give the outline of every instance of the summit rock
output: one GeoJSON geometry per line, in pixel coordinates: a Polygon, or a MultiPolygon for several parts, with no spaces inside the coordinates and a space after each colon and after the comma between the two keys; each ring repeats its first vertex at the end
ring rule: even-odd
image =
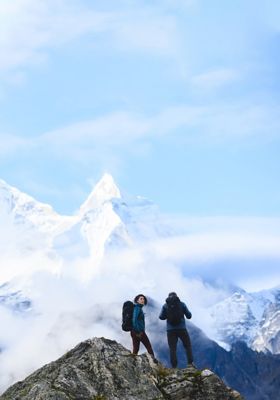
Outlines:
{"type": "Polygon", "coordinates": [[[161,364],[155,365],[148,355],[133,356],[129,351],[117,342],[103,338],[92,338],[81,343],[58,360],[46,365],[32,374],[23,381],[17,383],[8,389],[0,398],[2,400],[68,400],[72,399],[79,400],[159,400],[163,399],[178,400],[184,399],[189,400],[242,400],[241,394],[229,388],[212,372],[208,370],[200,371],[194,368],[189,368],[182,370],[164,368],[161,364]]]}

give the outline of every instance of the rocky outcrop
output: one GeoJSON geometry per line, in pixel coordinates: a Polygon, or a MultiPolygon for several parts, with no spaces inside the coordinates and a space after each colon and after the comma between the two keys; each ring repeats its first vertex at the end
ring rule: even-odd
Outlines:
{"type": "Polygon", "coordinates": [[[120,400],[158,400],[162,399],[179,400],[185,399],[194,400],[242,400],[240,394],[229,388],[212,372],[208,370],[201,371],[192,367],[180,370],[164,368],[161,364],[155,364],[148,355],[133,356],[130,352],[117,342],[102,338],[95,338],[81,343],[58,360],[43,367],[22,381],[10,387],[0,398],[2,400],[120,400]]]}

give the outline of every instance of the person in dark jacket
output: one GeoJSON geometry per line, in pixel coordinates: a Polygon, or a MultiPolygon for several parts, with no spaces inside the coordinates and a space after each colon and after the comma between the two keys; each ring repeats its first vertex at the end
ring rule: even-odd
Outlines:
{"type": "Polygon", "coordinates": [[[155,357],[150,341],[145,331],[145,319],[144,314],[142,310],[143,306],[147,304],[147,298],[142,294],[140,294],[135,297],[134,302],[134,306],[132,323],[133,329],[131,330],[131,334],[133,345],[133,349],[132,353],[137,356],[140,346],[140,341],[145,346],[148,352],[152,357],[153,361],[156,363],[158,362],[155,357]]]}
{"type": "Polygon", "coordinates": [[[181,340],[185,349],[189,366],[194,366],[193,362],[193,358],[192,349],[190,338],[188,332],[186,328],[185,317],[190,320],[192,316],[185,303],[181,302],[179,298],[175,292],[170,292],[165,304],[163,306],[159,318],[167,321],[167,336],[170,353],[170,361],[173,368],[177,368],[177,356],[176,354],[178,338],[181,340]],[[177,319],[172,317],[172,310],[178,314],[177,319]]]}

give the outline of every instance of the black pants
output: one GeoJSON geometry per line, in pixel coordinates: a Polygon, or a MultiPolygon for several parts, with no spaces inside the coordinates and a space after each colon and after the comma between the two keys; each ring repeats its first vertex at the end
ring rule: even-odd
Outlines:
{"type": "Polygon", "coordinates": [[[135,331],[131,331],[131,335],[133,344],[133,354],[138,354],[140,343],[141,341],[146,348],[149,354],[153,355],[154,357],[154,353],[150,342],[148,337],[145,332],[137,333],[135,331]]]}
{"type": "Polygon", "coordinates": [[[181,340],[185,349],[188,361],[189,364],[193,362],[193,357],[191,344],[189,335],[186,329],[173,329],[175,330],[171,330],[167,331],[167,335],[168,343],[170,351],[170,361],[173,368],[177,368],[177,356],[176,354],[178,338],[181,340]]]}

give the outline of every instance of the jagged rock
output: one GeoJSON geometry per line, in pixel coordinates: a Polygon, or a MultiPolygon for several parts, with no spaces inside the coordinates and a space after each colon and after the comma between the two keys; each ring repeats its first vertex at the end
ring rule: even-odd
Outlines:
{"type": "Polygon", "coordinates": [[[42,367],[24,380],[13,385],[0,397],[1,400],[127,400],[158,400],[162,399],[179,400],[242,400],[240,394],[229,388],[211,371],[200,371],[194,368],[180,369],[167,369],[160,364],[156,365],[148,355],[133,356],[129,351],[115,341],[103,338],[95,338],[81,343],[58,360],[42,367]]]}

